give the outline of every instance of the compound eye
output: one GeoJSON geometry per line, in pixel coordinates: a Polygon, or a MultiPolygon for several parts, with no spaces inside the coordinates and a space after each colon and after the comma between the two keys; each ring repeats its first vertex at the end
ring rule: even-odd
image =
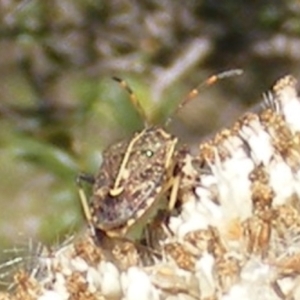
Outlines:
{"type": "Polygon", "coordinates": [[[143,153],[143,154],[149,158],[151,158],[154,154],[155,153],[151,150],[147,149],[148,150],[144,150],[143,153]]]}

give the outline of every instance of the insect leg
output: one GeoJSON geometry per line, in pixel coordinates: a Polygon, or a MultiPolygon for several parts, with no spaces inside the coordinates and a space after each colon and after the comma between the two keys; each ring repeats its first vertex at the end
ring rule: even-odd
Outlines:
{"type": "Polygon", "coordinates": [[[93,177],[87,177],[87,175],[85,174],[79,174],[76,179],[76,183],[78,187],[78,191],[81,203],[82,208],[84,213],[84,215],[88,223],[91,233],[93,237],[96,237],[96,233],[95,228],[93,224],[92,217],[88,201],[84,190],[82,184],[83,181],[86,181],[92,184],[93,182],[94,184],[94,177],[91,181],[90,179],[93,177]]]}
{"type": "Polygon", "coordinates": [[[176,204],[178,192],[180,183],[180,180],[181,178],[179,174],[173,178],[172,179],[172,185],[170,197],[168,205],[168,210],[171,211],[172,211],[176,204]]]}

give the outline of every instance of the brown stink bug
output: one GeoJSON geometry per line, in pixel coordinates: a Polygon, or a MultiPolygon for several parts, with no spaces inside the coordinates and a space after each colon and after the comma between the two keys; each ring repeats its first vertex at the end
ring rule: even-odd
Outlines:
{"type": "MultiPolygon", "coordinates": [[[[93,185],[93,195],[88,202],[82,188],[79,189],[80,196],[85,215],[94,235],[99,231],[110,237],[123,237],[135,240],[141,238],[141,234],[146,225],[156,214],[161,209],[172,210],[177,200],[177,195],[180,184],[180,172],[174,172],[181,158],[182,154],[176,147],[178,139],[160,127],[149,125],[145,114],[137,98],[125,81],[115,78],[123,88],[128,91],[132,103],[146,123],[145,127],[142,131],[135,133],[130,140],[120,142],[109,147],[103,154],[103,162],[98,173],[91,181],[93,185]]],[[[179,105],[176,111],[198,95],[200,87],[210,85],[221,78],[240,74],[241,70],[232,70],[212,76],[199,86],[191,91],[179,105]]]]}

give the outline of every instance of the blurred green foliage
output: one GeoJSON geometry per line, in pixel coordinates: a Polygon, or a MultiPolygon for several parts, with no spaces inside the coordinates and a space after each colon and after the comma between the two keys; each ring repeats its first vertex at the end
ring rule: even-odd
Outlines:
{"type": "Polygon", "coordinates": [[[239,67],[245,70],[243,77],[229,79],[201,92],[200,97],[181,111],[178,116],[173,116],[173,121],[168,129],[195,148],[204,135],[219,128],[240,114],[246,107],[259,100],[260,95],[279,77],[291,72],[299,79],[300,6],[297,0],[238,1],[196,0],[134,1],[110,0],[70,1],[0,0],[0,169],[0,206],[0,248],[6,249],[31,237],[50,244],[84,226],[75,183],[76,175],[81,171],[95,173],[101,164],[101,152],[110,144],[133,133],[143,127],[143,122],[130,103],[128,93],[110,78],[116,76],[126,79],[140,100],[149,118],[155,123],[163,124],[187,91],[210,75],[223,70],[239,67]]]}

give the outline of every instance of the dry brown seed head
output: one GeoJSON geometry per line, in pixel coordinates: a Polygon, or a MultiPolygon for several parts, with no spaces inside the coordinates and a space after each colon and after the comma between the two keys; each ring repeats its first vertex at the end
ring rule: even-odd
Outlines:
{"type": "Polygon", "coordinates": [[[127,270],[129,267],[139,265],[140,261],[140,257],[136,248],[134,244],[130,242],[124,242],[122,243],[116,243],[116,244],[112,251],[115,261],[119,268],[123,270],[127,270]]]}
{"type": "Polygon", "coordinates": [[[193,271],[195,267],[196,262],[196,258],[189,252],[186,250],[182,244],[175,242],[173,243],[169,243],[164,246],[164,249],[167,255],[170,255],[177,265],[181,268],[186,270],[193,271]]]}
{"type": "Polygon", "coordinates": [[[199,249],[200,253],[201,254],[210,250],[211,248],[210,244],[211,245],[213,238],[212,232],[210,230],[204,229],[206,230],[200,230],[189,232],[184,238],[184,240],[188,243],[192,244],[194,246],[198,249],[199,249]]]}
{"type": "Polygon", "coordinates": [[[85,276],[82,273],[78,272],[74,272],[67,278],[66,283],[66,288],[68,292],[70,295],[70,299],[79,300],[94,300],[98,299],[95,295],[95,294],[90,292],[88,289],[88,283],[85,276]]]}
{"type": "Polygon", "coordinates": [[[37,299],[41,292],[39,284],[32,278],[29,277],[31,276],[22,270],[20,270],[15,274],[14,279],[17,289],[16,287],[15,295],[16,299],[29,300],[37,299]]]}
{"type": "Polygon", "coordinates": [[[246,240],[247,248],[247,252],[253,254],[260,255],[264,256],[268,249],[270,238],[272,226],[270,220],[266,221],[255,215],[250,218],[244,222],[244,236],[246,240]]]}
{"type": "Polygon", "coordinates": [[[100,247],[95,247],[95,245],[92,239],[84,237],[76,242],[74,245],[74,257],[78,256],[85,260],[88,264],[95,265],[99,263],[104,257],[104,255],[102,252],[100,247]]]}
{"type": "Polygon", "coordinates": [[[226,293],[240,278],[240,269],[241,269],[239,261],[235,258],[224,255],[223,257],[216,260],[215,271],[214,269],[219,284],[222,289],[223,293],[226,293]]]}

